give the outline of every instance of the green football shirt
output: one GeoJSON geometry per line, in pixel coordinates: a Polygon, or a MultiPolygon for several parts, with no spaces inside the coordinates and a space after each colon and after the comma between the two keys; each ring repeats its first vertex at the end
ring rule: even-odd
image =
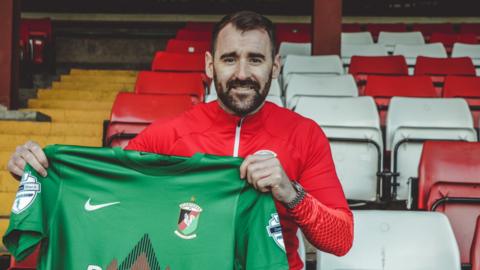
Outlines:
{"type": "Polygon", "coordinates": [[[4,244],[17,259],[21,259],[31,253],[36,244],[41,243],[39,269],[119,270],[124,269],[210,269],[288,269],[287,257],[283,249],[283,241],[277,212],[271,195],[257,192],[246,181],[239,179],[239,169],[242,159],[199,154],[189,158],[122,150],[118,148],[99,148],[59,145],[45,147],[45,152],[50,162],[47,178],[43,178],[28,166],[22,178],[12,209],[9,227],[3,239],[4,244]]]}

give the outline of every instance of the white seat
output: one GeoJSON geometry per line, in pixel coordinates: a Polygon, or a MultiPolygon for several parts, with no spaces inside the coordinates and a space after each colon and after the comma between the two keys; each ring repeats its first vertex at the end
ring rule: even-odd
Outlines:
{"type": "Polygon", "coordinates": [[[411,32],[390,32],[380,31],[378,38],[378,43],[387,46],[388,51],[391,52],[393,51],[395,45],[401,44],[408,45],[418,45],[425,44],[424,38],[421,32],[417,31],[411,32]]]}
{"type": "MultiPolygon", "coordinates": [[[[268,95],[271,96],[282,96],[282,91],[279,84],[278,79],[272,79],[269,92],[268,95]]],[[[214,83],[212,80],[212,82],[210,85],[209,93],[215,95],[216,97],[216,88],[214,83]]]]}
{"type": "Polygon", "coordinates": [[[383,147],[379,116],[373,97],[362,96],[364,97],[300,97],[295,108],[296,112],[315,121],[319,124],[329,139],[335,167],[347,199],[366,201],[375,201],[379,192],[377,173],[381,170],[382,165],[383,147]]]}
{"type": "Polygon", "coordinates": [[[299,55],[310,56],[311,54],[311,43],[299,43],[285,42],[281,42],[279,48],[279,55],[281,56],[282,62],[283,63],[287,55],[299,55]]]}
{"type": "MultiPolygon", "coordinates": [[[[470,57],[472,60],[475,66],[479,67],[480,65],[480,44],[471,44],[455,43],[452,50],[452,57],[470,57]]],[[[478,71],[477,74],[478,76],[478,71]]]]}
{"type": "Polygon", "coordinates": [[[355,55],[362,56],[387,56],[388,54],[387,48],[383,45],[379,44],[359,45],[342,44],[341,47],[341,54],[342,60],[345,65],[349,65],[350,63],[351,57],[355,55]]]}
{"type": "MultiPolygon", "coordinates": [[[[266,97],[266,100],[271,102],[281,107],[284,107],[284,105],[281,97],[279,96],[270,96],[270,95],[266,97]]],[[[213,93],[206,95],[205,100],[206,104],[207,103],[211,101],[217,100],[218,97],[217,96],[216,92],[213,92],[213,93]]]]}
{"type": "Polygon", "coordinates": [[[393,97],[390,103],[386,123],[386,149],[391,151],[392,172],[398,172],[399,176],[395,178],[399,185],[394,199],[405,200],[409,197],[407,192],[410,190],[408,178],[413,177],[417,177],[418,166],[421,152],[423,147],[423,142],[409,142],[407,143],[403,140],[410,139],[453,140],[476,141],[476,132],[474,128],[471,114],[468,105],[464,99],[456,98],[413,98],[393,97]]]}
{"type": "Polygon", "coordinates": [[[285,60],[282,72],[282,81],[283,89],[285,89],[288,84],[290,78],[292,74],[315,75],[324,75],[328,76],[337,75],[343,75],[344,71],[342,61],[338,55],[307,56],[292,55],[288,55],[285,60]]]}
{"type": "Polygon", "coordinates": [[[341,35],[341,44],[344,45],[365,45],[374,44],[373,38],[370,32],[366,31],[364,32],[342,32],[341,35]]]}
{"type": "Polygon", "coordinates": [[[288,85],[287,89],[285,89],[285,94],[287,107],[290,108],[295,107],[298,97],[303,96],[338,96],[353,97],[358,96],[358,89],[355,81],[352,75],[330,76],[309,76],[297,74],[293,74],[288,85]]]}
{"type": "Polygon", "coordinates": [[[445,48],[442,43],[429,43],[431,44],[411,45],[406,45],[402,44],[396,45],[393,54],[396,55],[402,55],[405,57],[406,61],[409,66],[413,66],[416,64],[416,60],[417,56],[421,56],[441,58],[447,58],[448,56],[445,48]]]}
{"type": "Polygon", "coordinates": [[[354,220],[354,239],[352,248],[345,256],[339,257],[323,252],[317,251],[317,269],[326,270],[460,270],[461,266],[459,250],[452,228],[446,216],[436,212],[425,212],[373,210],[353,210],[354,220]]]}

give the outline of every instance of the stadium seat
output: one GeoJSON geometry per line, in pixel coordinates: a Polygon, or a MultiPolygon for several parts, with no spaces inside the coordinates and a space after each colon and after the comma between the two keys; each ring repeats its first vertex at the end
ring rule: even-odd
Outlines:
{"type": "Polygon", "coordinates": [[[207,42],[211,42],[212,38],[212,31],[206,30],[208,31],[203,31],[188,29],[181,29],[177,31],[177,33],[175,39],[182,40],[203,41],[207,42]]]}
{"type": "Polygon", "coordinates": [[[385,46],[379,44],[361,45],[357,45],[343,44],[342,42],[341,49],[341,54],[342,60],[344,65],[349,65],[351,61],[351,57],[354,56],[387,56],[388,54],[387,50],[385,46]]]}
{"type": "Polygon", "coordinates": [[[196,72],[205,73],[205,54],[201,53],[177,53],[161,51],[157,51],[155,55],[152,64],[152,71],[175,72],[196,72]]]}
{"type": "Polygon", "coordinates": [[[424,146],[420,161],[418,179],[418,208],[422,210],[442,212],[449,218],[451,224],[459,246],[462,264],[466,265],[470,264],[470,250],[474,236],[477,217],[480,215],[480,143],[476,142],[427,141],[424,146]]]}
{"type": "Polygon", "coordinates": [[[431,38],[432,34],[437,33],[453,34],[454,33],[454,29],[452,24],[450,23],[416,23],[412,25],[412,30],[415,31],[420,31],[427,40],[429,36],[431,38]]]}
{"type": "Polygon", "coordinates": [[[471,44],[455,43],[452,50],[452,57],[468,57],[472,58],[473,63],[477,68],[477,76],[480,76],[479,68],[480,66],[480,44],[471,44]]]}
{"type": "Polygon", "coordinates": [[[374,38],[378,37],[380,32],[382,31],[395,32],[403,32],[407,31],[407,28],[405,24],[401,23],[397,23],[389,24],[390,23],[384,24],[376,23],[366,24],[366,30],[370,32],[374,38]]]}
{"type": "Polygon", "coordinates": [[[477,218],[474,237],[472,242],[470,258],[472,269],[470,270],[480,270],[480,216],[477,217],[477,218]]]}
{"type": "Polygon", "coordinates": [[[354,237],[352,249],[344,257],[339,257],[317,250],[317,269],[326,270],[374,270],[407,270],[433,269],[438,270],[461,270],[459,253],[452,230],[447,218],[443,214],[430,212],[362,210],[354,210],[354,237]]]}
{"type": "Polygon", "coordinates": [[[308,76],[297,74],[293,74],[287,87],[285,90],[285,94],[286,104],[289,109],[295,107],[299,97],[306,96],[320,96],[343,97],[354,97],[358,96],[358,88],[352,75],[328,76],[308,76]]]}
{"type": "Polygon", "coordinates": [[[361,26],[360,24],[356,23],[342,23],[342,32],[349,33],[356,32],[360,32],[362,31],[361,26]]]}
{"type": "MultiPolygon", "coordinates": [[[[276,96],[281,97],[282,95],[282,91],[279,84],[278,79],[272,79],[268,96],[276,96]]],[[[216,87],[214,83],[212,82],[210,85],[210,89],[209,94],[212,94],[216,96],[216,87]]]]}
{"type": "Polygon", "coordinates": [[[443,97],[460,97],[465,99],[469,105],[472,113],[474,124],[477,128],[479,126],[480,112],[480,77],[453,76],[447,76],[445,80],[443,93],[443,97]]]}
{"type": "Polygon", "coordinates": [[[312,40],[310,32],[296,32],[286,31],[276,32],[276,42],[277,48],[282,42],[301,43],[311,43],[312,40]]]}
{"type": "MultiPolygon", "coordinates": [[[[280,96],[276,96],[268,95],[265,100],[273,103],[280,107],[285,107],[281,97],[280,96]]],[[[218,96],[217,96],[216,92],[213,92],[206,96],[206,98],[205,102],[207,102],[207,103],[212,101],[217,100],[218,96]]]]}
{"type": "Polygon", "coordinates": [[[184,95],[156,95],[125,93],[119,93],[112,106],[112,112],[110,118],[110,122],[104,140],[106,146],[118,146],[125,147],[130,139],[134,137],[152,122],[157,121],[163,122],[189,109],[194,105],[190,96],[184,95]]]}
{"type": "Polygon", "coordinates": [[[405,45],[420,45],[425,44],[424,36],[419,32],[387,32],[381,31],[378,36],[378,43],[386,46],[389,52],[393,52],[395,46],[400,44],[405,45]]]}
{"type": "MultiPolygon", "coordinates": [[[[440,43],[429,43],[431,44],[413,45],[406,45],[400,44],[395,46],[393,54],[396,55],[403,55],[407,61],[407,65],[414,66],[416,62],[418,56],[434,57],[441,58],[447,58],[448,56],[446,52],[445,47],[440,43]]],[[[409,73],[413,75],[413,70],[409,73]]]]}
{"type": "Polygon", "coordinates": [[[198,103],[203,102],[205,94],[205,89],[206,82],[203,80],[204,76],[200,73],[185,73],[163,72],[141,71],[138,74],[134,92],[138,94],[150,94],[173,95],[187,95],[191,96],[194,103],[198,103]]]}
{"type": "MultiPolygon", "coordinates": [[[[414,75],[425,75],[430,76],[434,84],[437,88],[439,90],[443,88],[445,77],[449,75],[470,76],[475,76],[475,68],[472,61],[470,57],[448,58],[436,58],[432,57],[418,56],[416,62],[414,73],[414,75]]],[[[441,91],[436,91],[440,93],[441,91]]]]}
{"type": "Polygon", "coordinates": [[[294,109],[298,113],[315,121],[320,125],[329,139],[336,170],[347,199],[355,201],[376,201],[380,191],[380,179],[378,175],[382,167],[383,145],[377,109],[371,97],[300,97],[294,109]]]}
{"type": "Polygon", "coordinates": [[[202,41],[179,40],[176,39],[169,39],[166,46],[166,52],[185,53],[205,53],[206,51],[210,51],[211,47],[210,46],[210,42],[202,41]]]}
{"type": "Polygon", "coordinates": [[[409,189],[409,178],[413,177],[417,177],[419,160],[424,140],[443,140],[476,141],[477,135],[473,125],[472,117],[466,101],[462,99],[436,98],[415,98],[393,97],[390,103],[386,123],[386,150],[391,152],[391,171],[393,175],[391,185],[391,198],[395,200],[407,200],[409,189]]]}
{"type": "Polygon", "coordinates": [[[367,45],[374,44],[373,38],[370,32],[366,31],[368,32],[352,32],[348,33],[342,32],[341,35],[341,44],[344,45],[367,45]]]}
{"type": "Polygon", "coordinates": [[[349,67],[348,72],[353,75],[359,87],[359,92],[361,96],[364,91],[364,87],[368,79],[368,75],[388,75],[397,76],[408,75],[408,67],[405,58],[400,55],[395,56],[352,56],[349,67]]]}
{"type": "Polygon", "coordinates": [[[460,24],[459,32],[461,33],[472,33],[478,35],[476,36],[480,36],[480,23],[464,23],[460,24]]]}
{"type": "Polygon", "coordinates": [[[282,42],[279,47],[279,54],[283,63],[284,62],[287,55],[299,55],[310,56],[311,54],[311,43],[298,43],[286,42],[282,42]]]}
{"type": "Polygon", "coordinates": [[[21,19],[21,33],[23,37],[21,35],[21,40],[25,47],[24,53],[28,53],[29,62],[35,64],[40,65],[46,63],[48,55],[47,50],[51,46],[52,42],[52,24],[50,18],[43,18],[39,19],[21,19]]]}
{"type": "Polygon", "coordinates": [[[325,75],[329,76],[334,75],[343,75],[344,71],[342,62],[339,56],[335,55],[309,56],[288,55],[285,60],[282,73],[282,82],[284,90],[287,86],[290,79],[291,75],[295,74],[314,75],[325,75]]]}
{"type": "Polygon", "coordinates": [[[430,38],[429,42],[431,43],[440,42],[444,45],[447,51],[447,53],[451,53],[454,43],[476,44],[477,43],[477,38],[475,34],[469,33],[433,33],[430,38]]]}

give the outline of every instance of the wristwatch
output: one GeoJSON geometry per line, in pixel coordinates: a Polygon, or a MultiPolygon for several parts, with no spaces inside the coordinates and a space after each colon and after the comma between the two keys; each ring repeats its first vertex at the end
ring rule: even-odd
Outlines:
{"type": "Polygon", "coordinates": [[[305,191],[301,185],[297,182],[296,181],[292,181],[292,185],[294,189],[295,189],[297,193],[294,199],[290,202],[285,204],[288,209],[292,209],[296,207],[303,199],[305,196],[305,191]]]}

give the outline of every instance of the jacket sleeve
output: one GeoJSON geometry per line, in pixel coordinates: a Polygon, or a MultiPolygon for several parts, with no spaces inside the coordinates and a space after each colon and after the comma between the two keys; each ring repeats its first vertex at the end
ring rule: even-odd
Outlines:
{"type": "Polygon", "coordinates": [[[349,208],[341,185],[336,173],[328,139],[318,125],[314,123],[307,129],[305,143],[303,147],[304,165],[300,177],[297,181],[303,186],[307,194],[305,198],[293,209],[287,210],[292,218],[300,228],[310,243],[320,250],[334,254],[338,256],[345,255],[351,247],[353,242],[353,216],[349,208]]]}

